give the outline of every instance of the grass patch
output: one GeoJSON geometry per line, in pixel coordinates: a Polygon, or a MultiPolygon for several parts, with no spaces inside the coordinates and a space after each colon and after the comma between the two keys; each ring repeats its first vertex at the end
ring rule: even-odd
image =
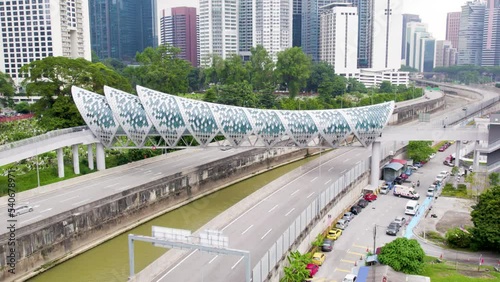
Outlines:
{"type": "Polygon", "coordinates": [[[441,193],[441,196],[452,197],[460,198],[469,199],[473,196],[469,195],[467,190],[466,185],[460,183],[456,189],[451,183],[447,183],[444,187],[441,193]]]}
{"type": "Polygon", "coordinates": [[[428,240],[441,245],[445,245],[446,241],[446,240],[439,232],[433,231],[429,231],[425,232],[425,238],[428,240]]]}
{"type": "Polygon", "coordinates": [[[423,272],[421,275],[430,277],[432,282],[464,282],[487,281],[500,281],[500,273],[494,271],[493,267],[489,266],[481,266],[480,271],[478,271],[478,264],[466,264],[451,262],[445,260],[441,263],[435,263],[436,258],[432,257],[425,257],[425,263],[423,272]]]}
{"type": "Polygon", "coordinates": [[[437,151],[438,149],[446,143],[450,141],[448,141],[444,140],[446,141],[441,141],[439,142],[433,146],[431,147],[437,151]]]}

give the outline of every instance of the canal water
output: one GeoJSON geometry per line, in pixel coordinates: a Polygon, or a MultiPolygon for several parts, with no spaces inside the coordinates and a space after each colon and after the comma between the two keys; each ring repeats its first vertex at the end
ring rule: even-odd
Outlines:
{"type": "MultiPolygon", "coordinates": [[[[272,170],[240,182],[158,217],[116,237],[86,252],[56,266],[29,280],[37,282],[64,282],[68,281],[75,282],[103,282],[126,281],[129,273],[128,252],[128,234],[151,236],[152,225],[158,226],[191,230],[195,231],[216,216],[260,188],[288,172],[293,170],[316,158],[311,157],[272,170]]],[[[135,269],[136,273],[143,269],[167,251],[165,249],[151,246],[153,244],[135,241],[135,269]]]]}

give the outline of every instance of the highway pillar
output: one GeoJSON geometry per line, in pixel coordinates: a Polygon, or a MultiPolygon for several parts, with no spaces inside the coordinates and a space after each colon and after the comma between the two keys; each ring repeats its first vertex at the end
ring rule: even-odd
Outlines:
{"type": "Polygon", "coordinates": [[[58,170],[58,177],[60,178],[64,178],[64,161],[63,148],[59,148],[56,150],[57,154],[58,170]]]}
{"type": "Polygon", "coordinates": [[[79,159],[78,149],[78,145],[72,145],[72,153],[73,161],[74,173],[76,174],[80,174],[79,159]]]}
{"type": "Polygon", "coordinates": [[[479,168],[479,160],[480,152],[477,151],[477,149],[479,141],[475,141],[473,155],[473,165],[472,165],[474,173],[475,172],[477,172],[479,168]]]}
{"type": "Polygon", "coordinates": [[[460,159],[461,141],[456,141],[456,145],[455,160],[455,166],[459,167],[460,165],[459,160],[460,162],[460,159]]]}
{"type": "Polygon", "coordinates": [[[102,143],[96,143],[96,156],[97,170],[105,170],[105,154],[104,147],[102,143]]]}
{"type": "Polygon", "coordinates": [[[88,164],[89,169],[94,170],[94,164],[93,149],[92,144],[88,144],[90,145],[87,145],[88,164]]]}
{"type": "Polygon", "coordinates": [[[380,178],[380,170],[381,146],[381,142],[379,141],[374,141],[372,144],[371,164],[370,175],[370,184],[371,188],[377,188],[378,186],[378,182],[380,178]]]}

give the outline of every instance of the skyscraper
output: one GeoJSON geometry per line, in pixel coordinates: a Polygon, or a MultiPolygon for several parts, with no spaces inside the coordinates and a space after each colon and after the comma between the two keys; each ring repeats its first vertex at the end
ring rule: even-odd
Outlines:
{"type": "Polygon", "coordinates": [[[461,12],[451,12],[447,14],[446,36],[446,40],[451,42],[451,43],[454,48],[458,48],[458,40],[460,25],[461,12]]]}
{"type": "Polygon", "coordinates": [[[406,60],[406,45],[407,39],[406,41],[407,24],[410,22],[421,22],[419,15],[409,14],[403,14],[402,32],[401,57],[402,60],[406,60]]]}
{"type": "Polygon", "coordinates": [[[458,53],[458,65],[481,65],[483,41],[484,22],[485,12],[485,5],[479,1],[468,1],[462,8],[460,23],[458,53]]]}
{"type": "Polygon", "coordinates": [[[171,9],[171,16],[166,16],[165,9],[162,13],[163,15],[161,19],[161,43],[164,44],[166,43],[171,45],[180,49],[179,57],[188,61],[194,66],[197,66],[197,45],[196,8],[190,7],[175,7],[171,9]]]}
{"type": "Polygon", "coordinates": [[[254,28],[255,4],[259,3],[262,4],[262,1],[246,0],[239,0],[238,29],[239,51],[239,55],[243,57],[245,61],[249,58],[251,54],[250,52],[254,42],[253,36],[254,28]]]}
{"type": "Polygon", "coordinates": [[[314,61],[319,61],[319,19],[320,7],[322,7],[333,2],[347,2],[343,0],[302,0],[302,19],[301,42],[302,50],[307,54],[311,56],[314,61]]]}
{"type": "Polygon", "coordinates": [[[455,65],[455,51],[452,51],[453,47],[451,42],[446,40],[436,40],[435,53],[434,67],[446,67],[450,66],[455,65]]]}
{"type": "Polygon", "coordinates": [[[156,0],[124,0],[120,1],[112,0],[89,0],[91,40],[91,48],[96,53],[99,58],[114,58],[126,61],[134,61],[137,52],[141,52],[148,47],[156,47],[158,43],[158,39],[156,19],[157,15],[156,8],[156,0]]]}
{"type": "Polygon", "coordinates": [[[293,0],[293,34],[292,45],[295,47],[300,47],[301,45],[301,40],[302,20],[302,0],[293,0]]]}
{"type": "Polygon", "coordinates": [[[371,68],[372,64],[372,52],[373,16],[373,5],[374,0],[351,0],[354,5],[358,7],[359,22],[358,31],[358,68],[371,68]]]}
{"type": "Polygon", "coordinates": [[[51,56],[61,56],[71,58],[84,58],[90,61],[91,57],[88,9],[87,1],[81,0],[71,0],[65,1],[51,0],[37,6],[29,1],[0,1],[0,11],[2,15],[0,21],[2,31],[0,35],[3,44],[0,50],[1,65],[0,71],[9,74],[18,85],[22,79],[18,70],[25,64],[51,56]]]}
{"type": "Polygon", "coordinates": [[[415,22],[411,22],[407,24],[406,41],[406,65],[416,69],[418,65],[416,57],[419,52],[418,50],[419,46],[419,37],[418,33],[427,33],[427,28],[428,28],[426,23],[415,22]]]}
{"type": "Polygon", "coordinates": [[[500,0],[488,0],[486,9],[485,13],[484,30],[482,52],[482,66],[500,66],[500,0]]]}
{"type": "Polygon", "coordinates": [[[372,44],[371,63],[370,68],[376,70],[388,70],[388,69],[396,71],[400,69],[401,65],[401,56],[402,24],[402,12],[401,14],[402,5],[400,1],[382,0],[373,0],[373,11],[372,44]]]}

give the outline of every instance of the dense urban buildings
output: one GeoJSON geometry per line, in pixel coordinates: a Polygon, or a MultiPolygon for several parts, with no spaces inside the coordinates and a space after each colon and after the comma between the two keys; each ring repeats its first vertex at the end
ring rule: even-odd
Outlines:
{"type": "MultiPolygon", "coordinates": [[[[239,55],[243,57],[246,62],[251,55],[250,51],[253,46],[254,24],[254,4],[257,3],[253,0],[240,0],[239,3],[238,26],[239,48],[239,55]]],[[[259,2],[262,3],[262,1],[259,2]]]]}
{"type": "Polygon", "coordinates": [[[411,22],[407,24],[406,41],[407,48],[406,57],[406,65],[414,68],[418,69],[419,60],[420,52],[420,39],[423,37],[427,37],[431,35],[427,31],[428,27],[426,23],[411,22]]]}
{"type": "Polygon", "coordinates": [[[402,26],[402,34],[401,53],[401,60],[404,61],[406,60],[406,49],[407,47],[406,40],[407,24],[410,22],[421,22],[419,15],[409,14],[403,14],[402,17],[403,17],[402,26]]]}
{"type": "Polygon", "coordinates": [[[371,64],[369,68],[376,70],[387,70],[389,69],[395,71],[399,70],[401,66],[401,48],[400,48],[402,32],[402,15],[401,11],[402,7],[400,1],[395,1],[373,0],[372,44],[371,64]]]}
{"type": "Polygon", "coordinates": [[[451,42],[451,43],[454,48],[458,48],[458,40],[460,25],[461,12],[451,12],[447,14],[446,31],[446,40],[451,42]]]}
{"type": "Polygon", "coordinates": [[[488,0],[485,12],[484,25],[483,41],[482,52],[482,59],[481,66],[500,66],[500,0],[488,0]]]}
{"type": "Polygon", "coordinates": [[[483,41],[483,34],[485,14],[485,5],[480,1],[468,1],[462,8],[460,23],[458,50],[458,65],[481,65],[483,41]]]}
{"type": "Polygon", "coordinates": [[[302,20],[302,0],[293,0],[293,28],[292,45],[295,47],[300,47],[301,45],[301,40],[302,20]]]}
{"type": "Polygon", "coordinates": [[[71,58],[84,58],[91,61],[89,21],[88,1],[80,0],[65,1],[53,0],[47,0],[44,5],[39,5],[30,1],[0,1],[0,10],[1,14],[0,21],[2,32],[0,37],[3,43],[0,55],[2,61],[0,71],[11,76],[18,86],[21,81],[19,70],[25,64],[51,56],[61,56],[71,58]]]}
{"type": "Polygon", "coordinates": [[[160,20],[160,24],[161,44],[168,44],[180,49],[179,57],[188,61],[194,66],[197,66],[198,62],[197,39],[197,21],[196,8],[190,7],[175,7],[171,9],[171,14],[169,17],[164,9],[162,12],[162,16],[160,20]]]}
{"type": "MultiPolygon", "coordinates": [[[[302,0],[302,18],[301,45],[303,52],[312,57],[313,61],[319,61],[319,51],[320,29],[320,8],[331,3],[335,0],[302,0]]],[[[346,1],[334,1],[336,2],[344,2],[346,1]]]]}

